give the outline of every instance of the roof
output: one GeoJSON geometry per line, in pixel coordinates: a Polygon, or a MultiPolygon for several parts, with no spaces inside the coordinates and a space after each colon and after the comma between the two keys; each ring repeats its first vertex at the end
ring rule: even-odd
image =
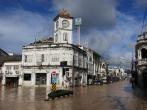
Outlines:
{"type": "Polygon", "coordinates": [[[21,55],[16,55],[12,56],[0,56],[0,68],[2,66],[4,62],[8,62],[17,61],[21,61],[22,57],[21,55]]]}
{"type": "Polygon", "coordinates": [[[63,9],[64,10],[61,10],[57,16],[53,19],[54,21],[59,17],[71,19],[73,19],[73,18],[68,11],[63,9]]]}
{"type": "Polygon", "coordinates": [[[45,38],[34,42],[29,44],[30,45],[37,45],[40,44],[38,45],[47,44],[52,44],[54,40],[53,37],[48,37],[50,38],[45,38]]]}
{"type": "Polygon", "coordinates": [[[0,48],[0,56],[8,56],[8,53],[3,50],[0,48]]]}
{"type": "Polygon", "coordinates": [[[83,50],[87,51],[86,50],[93,52],[94,56],[97,56],[95,57],[100,58],[102,56],[100,54],[95,51],[91,49],[80,45],[75,45],[80,48],[80,47],[84,49],[83,50]]]}

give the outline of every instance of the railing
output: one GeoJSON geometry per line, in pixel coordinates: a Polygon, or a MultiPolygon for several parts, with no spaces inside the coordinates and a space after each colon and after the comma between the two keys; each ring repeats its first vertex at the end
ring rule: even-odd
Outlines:
{"type": "Polygon", "coordinates": [[[142,59],[137,61],[138,62],[137,65],[147,65],[147,58],[142,59]]]}

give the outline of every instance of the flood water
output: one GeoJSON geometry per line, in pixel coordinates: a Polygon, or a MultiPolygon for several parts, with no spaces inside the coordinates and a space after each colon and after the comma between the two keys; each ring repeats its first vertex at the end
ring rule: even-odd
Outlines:
{"type": "Polygon", "coordinates": [[[110,84],[104,85],[102,86],[98,85],[83,87],[77,87],[73,89],[74,91],[74,95],[69,97],[64,98],[56,99],[52,101],[44,101],[44,100],[47,96],[47,95],[50,90],[49,88],[43,87],[17,87],[15,88],[2,86],[1,88],[0,86],[0,110],[147,110],[147,101],[146,94],[138,88],[132,89],[131,84],[130,86],[129,81],[125,80],[126,81],[122,81],[110,84]]]}

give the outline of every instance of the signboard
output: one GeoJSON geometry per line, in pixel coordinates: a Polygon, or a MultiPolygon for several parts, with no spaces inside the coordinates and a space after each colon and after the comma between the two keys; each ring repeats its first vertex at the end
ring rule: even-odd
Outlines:
{"type": "Polygon", "coordinates": [[[54,91],[56,91],[56,84],[57,80],[56,71],[53,71],[51,74],[51,82],[52,86],[51,90],[54,91]]]}
{"type": "Polygon", "coordinates": [[[76,26],[80,26],[82,23],[82,22],[81,18],[76,18],[75,20],[75,24],[76,26]]]}
{"type": "Polygon", "coordinates": [[[56,72],[54,70],[51,74],[51,82],[52,84],[56,84],[57,79],[56,74],[56,72]]]}

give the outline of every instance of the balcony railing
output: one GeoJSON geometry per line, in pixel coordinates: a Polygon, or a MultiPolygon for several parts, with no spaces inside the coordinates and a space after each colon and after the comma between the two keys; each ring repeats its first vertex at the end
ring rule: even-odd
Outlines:
{"type": "Polygon", "coordinates": [[[137,66],[138,65],[139,66],[143,65],[147,65],[147,58],[143,58],[145,59],[138,60],[137,66]]]}

